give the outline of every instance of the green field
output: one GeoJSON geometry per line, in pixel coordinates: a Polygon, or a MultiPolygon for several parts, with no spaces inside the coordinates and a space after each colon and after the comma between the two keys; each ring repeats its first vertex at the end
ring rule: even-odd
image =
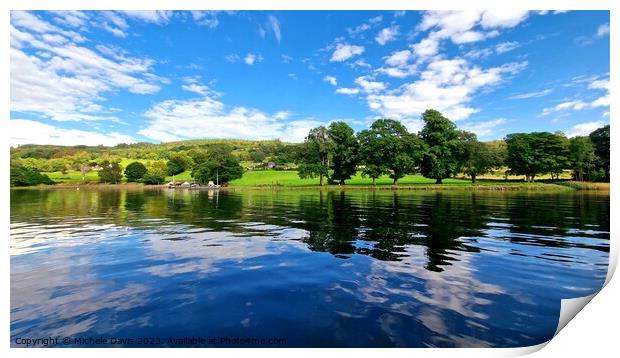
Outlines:
{"type": "MultiPolygon", "coordinates": [[[[297,171],[292,170],[286,171],[266,170],[256,171],[246,171],[242,178],[234,180],[229,183],[231,187],[300,187],[319,186],[319,178],[307,179],[303,179],[299,178],[297,171]]],[[[58,172],[49,172],[45,173],[55,182],[63,184],[97,183],[100,180],[96,171],[88,172],[83,181],[80,171],[69,171],[65,174],[58,172]]],[[[488,185],[501,186],[513,186],[522,185],[525,183],[519,181],[524,178],[517,176],[510,176],[507,181],[501,176],[497,174],[491,174],[478,179],[475,185],[482,186],[488,185]]],[[[398,180],[398,186],[426,186],[435,184],[435,179],[424,178],[422,175],[408,175],[398,180]]],[[[359,173],[351,179],[346,181],[347,186],[372,186],[372,179],[363,177],[359,173]]],[[[444,179],[442,186],[472,186],[470,179],[457,178],[444,179]]],[[[174,176],[174,180],[179,181],[191,181],[191,171],[186,171],[174,176]]],[[[377,179],[376,185],[381,186],[392,186],[392,179],[386,175],[377,179]]],[[[173,176],[166,177],[166,182],[172,181],[173,176]]],[[[536,179],[548,179],[548,176],[542,176],[536,179]]],[[[128,160],[124,165],[130,164],[128,160]]]]}
{"type": "MultiPolygon", "coordinates": [[[[249,171],[245,172],[242,178],[230,182],[230,186],[237,187],[292,187],[319,186],[319,178],[309,179],[300,179],[296,171],[285,171],[265,170],[263,171],[249,171]]],[[[408,175],[398,180],[397,185],[402,186],[425,185],[434,185],[436,180],[423,177],[420,175],[408,175]]],[[[476,185],[507,185],[511,186],[524,184],[519,182],[507,181],[503,179],[485,179],[477,181],[476,185]]],[[[351,186],[372,186],[372,179],[368,178],[363,178],[359,172],[355,177],[346,181],[346,185],[351,186]]],[[[467,186],[471,185],[471,181],[467,179],[444,179],[442,186],[467,186]]],[[[376,185],[383,186],[388,186],[392,185],[393,180],[386,175],[377,179],[376,185]]]]}

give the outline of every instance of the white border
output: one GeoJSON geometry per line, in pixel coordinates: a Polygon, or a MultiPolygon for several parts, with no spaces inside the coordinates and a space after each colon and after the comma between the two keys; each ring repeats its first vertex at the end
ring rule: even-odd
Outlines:
{"type": "MultiPolygon", "coordinates": [[[[5,289],[2,299],[4,309],[0,310],[4,323],[2,330],[4,334],[0,344],[5,353],[17,356],[40,354],[52,356],[77,356],[85,353],[96,356],[140,354],[159,355],[179,354],[195,356],[216,355],[227,356],[247,354],[269,357],[294,355],[304,357],[319,354],[349,354],[357,356],[374,356],[382,353],[399,356],[423,355],[428,356],[448,356],[457,355],[466,357],[511,356],[527,354],[545,347],[537,353],[538,356],[581,355],[605,355],[617,350],[618,343],[616,318],[620,317],[618,307],[620,300],[618,280],[609,282],[617,266],[618,250],[618,222],[611,221],[611,237],[610,266],[605,289],[593,298],[591,303],[549,343],[533,347],[512,349],[405,349],[352,349],[347,351],[331,349],[314,350],[260,349],[227,350],[223,349],[184,349],[180,351],[149,349],[145,352],[140,350],[72,349],[67,350],[13,349],[9,352],[10,320],[9,289],[5,289]]],[[[3,8],[2,45],[5,50],[9,48],[8,25],[10,21],[9,10],[14,9],[196,9],[231,10],[381,10],[410,9],[414,10],[431,9],[534,9],[538,10],[579,9],[611,10],[611,29],[610,38],[615,38],[614,24],[619,24],[618,2],[598,0],[579,1],[571,0],[535,1],[531,0],[515,1],[509,3],[489,0],[446,1],[362,0],[222,0],[210,1],[188,0],[134,0],[130,1],[112,0],[74,0],[56,1],[10,0],[1,2],[3,8]]],[[[0,198],[4,204],[0,209],[5,225],[5,238],[9,238],[9,182],[8,178],[9,152],[7,147],[0,159],[3,170],[0,180],[0,198]]],[[[8,51],[4,51],[0,59],[4,78],[2,90],[4,107],[3,129],[7,129],[10,116],[10,68],[8,51]]],[[[619,63],[617,42],[611,41],[611,92],[619,94],[614,65],[619,63]]],[[[4,288],[8,288],[10,284],[9,271],[10,267],[8,239],[2,247],[4,263],[2,267],[4,288]]],[[[617,217],[617,200],[612,189],[611,206],[611,217],[617,217]]],[[[611,142],[612,163],[617,163],[618,146],[611,142]]],[[[620,181],[620,172],[612,166],[612,183],[620,181]]],[[[9,132],[2,129],[0,140],[8,146],[9,132]]],[[[611,127],[612,136],[616,139],[617,131],[614,123],[611,127]]],[[[610,107],[610,119],[615,117],[614,105],[610,107]]]]}

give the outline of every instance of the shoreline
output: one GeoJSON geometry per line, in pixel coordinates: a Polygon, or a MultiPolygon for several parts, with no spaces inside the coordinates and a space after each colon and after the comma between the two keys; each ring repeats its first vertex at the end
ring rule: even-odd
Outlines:
{"type": "Polygon", "coordinates": [[[254,186],[228,186],[215,189],[210,188],[194,189],[179,188],[169,189],[167,185],[146,185],[142,183],[123,183],[115,184],[93,183],[66,183],[20,187],[10,187],[11,190],[32,190],[69,189],[78,190],[82,189],[111,190],[127,189],[132,190],[159,190],[164,189],[184,191],[212,191],[216,190],[225,191],[272,191],[295,190],[345,191],[368,190],[394,191],[409,190],[418,190],[439,191],[450,190],[473,191],[539,191],[543,192],[558,191],[585,191],[610,192],[610,183],[570,182],[546,183],[542,182],[536,183],[525,183],[515,182],[503,184],[499,183],[487,184],[438,184],[394,185],[335,185],[275,186],[270,185],[254,186]]]}

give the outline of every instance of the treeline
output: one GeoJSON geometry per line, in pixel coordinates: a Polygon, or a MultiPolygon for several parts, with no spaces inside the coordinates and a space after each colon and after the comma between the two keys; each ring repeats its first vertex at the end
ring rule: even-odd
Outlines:
{"type": "Polygon", "coordinates": [[[197,182],[217,181],[224,183],[242,176],[244,170],[242,163],[249,169],[281,167],[297,169],[301,178],[319,178],[320,184],[331,183],[343,184],[359,171],[374,181],[384,175],[389,175],[395,184],[406,174],[420,173],[441,183],[443,179],[465,174],[473,180],[493,170],[506,169],[506,175],[523,175],[529,182],[541,175],[548,174],[557,179],[564,170],[571,170],[576,181],[609,181],[609,125],[596,130],[588,136],[568,138],[562,133],[537,132],[509,134],[502,140],[481,143],[473,133],[458,129],[454,123],[435,110],[427,110],[422,116],[424,127],[419,133],[410,133],[402,123],[389,119],[379,119],[368,128],[357,133],[345,122],[333,122],[327,127],[321,126],[311,130],[302,144],[292,144],[279,141],[219,140],[196,140],[156,144],[147,143],[121,144],[114,147],[92,146],[77,146],[27,145],[11,148],[11,186],[21,186],[53,183],[45,173],[78,171],[83,180],[88,172],[96,171],[100,182],[117,183],[123,181],[161,184],[168,178],[188,171],[197,182]],[[124,169],[121,160],[134,159],[124,169]]]}
{"type": "Polygon", "coordinates": [[[557,179],[565,169],[572,170],[575,180],[609,181],[609,125],[592,132],[589,136],[569,138],[561,133],[538,132],[509,134],[504,141],[480,142],[474,133],[458,129],[454,123],[435,110],[428,110],[423,113],[424,128],[418,133],[410,133],[402,123],[389,119],[377,119],[369,128],[356,134],[352,128],[344,122],[333,122],[327,127],[322,126],[312,129],[298,151],[299,175],[302,179],[318,177],[321,185],[326,182],[343,184],[360,170],[363,176],[371,178],[373,182],[382,175],[389,175],[395,185],[406,174],[420,173],[425,177],[435,179],[439,185],[443,179],[462,173],[471,177],[472,181],[494,169],[508,167],[506,174],[524,175],[531,183],[537,175],[548,174],[557,179]]]}
{"type": "Polygon", "coordinates": [[[114,147],[96,146],[86,146],[30,145],[23,145],[11,148],[11,160],[24,160],[31,167],[43,172],[79,170],[79,165],[86,161],[91,161],[100,164],[104,161],[115,162],[121,159],[130,159],[147,161],[168,160],[180,153],[191,156],[200,151],[218,150],[223,147],[229,149],[234,156],[241,161],[261,162],[266,161],[272,161],[278,163],[292,162],[293,145],[279,140],[268,140],[262,141],[250,140],[205,139],[201,140],[190,140],[157,144],[151,143],[120,144],[114,147]]]}

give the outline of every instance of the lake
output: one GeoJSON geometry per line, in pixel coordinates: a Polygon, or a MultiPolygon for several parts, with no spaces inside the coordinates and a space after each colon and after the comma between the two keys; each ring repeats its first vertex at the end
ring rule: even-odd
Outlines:
{"type": "Polygon", "coordinates": [[[510,347],[536,345],[551,338],[557,327],[561,299],[586,296],[600,289],[606,277],[609,251],[609,195],[582,192],[536,193],[530,192],[350,190],[205,191],[113,189],[12,190],[10,200],[11,240],[11,345],[83,346],[354,347],[510,347]],[[58,339],[33,341],[47,337],[58,339]]]}

